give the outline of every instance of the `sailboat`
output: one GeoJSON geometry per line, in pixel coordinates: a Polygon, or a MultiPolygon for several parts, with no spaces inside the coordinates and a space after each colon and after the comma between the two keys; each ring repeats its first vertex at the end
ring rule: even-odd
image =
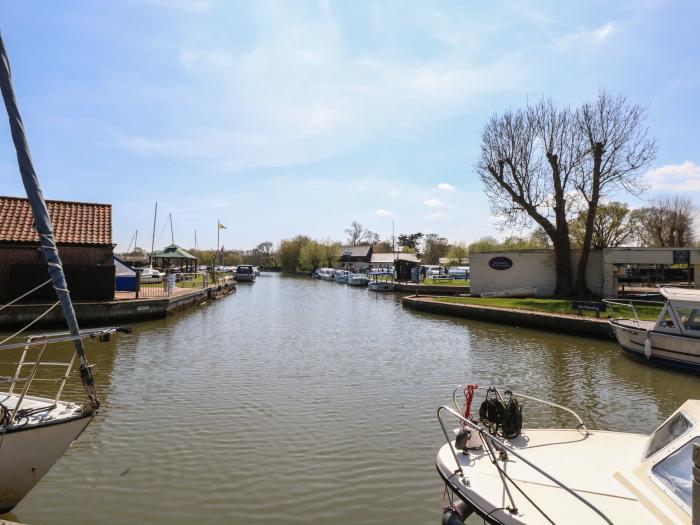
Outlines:
{"type": "Polygon", "coordinates": [[[0,352],[4,356],[14,352],[20,354],[14,375],[10,377],[0,377],[0,514],[11,511],[59,459],[70,445],[89,424],[100,405],[91,368],[86,356],[83,341],[86,337],[107,340],[118,329],[112,328],[81,331],[78,326],[54,236],[53,228],[33,164],[11,81],[9,63],[3,40],[0,35],[0,87],[7,112],[22,179],[31,208],[43,255],[48,265],[49,280],[0,308],[13,304],[42,286],[52,283],[58,299],[45,313],[58,306],[62,309],[68,328],[67,332],[30,336],[21,342],[16,342],[19,334],[33,325],[36,319],[16,333],[0,342],[0,352]],[[76,360],[87,399],[84,403],[61,401],[63,389],[76,360]],[[66,362],[53,358],[51,344],[72,342],[75,351],[66,362]],[[32,395],[35,385],[41,385],[41,394],[47,391],[47,380],[57,386],[50,398],[32,395]],[[48,379],[40,372],[48,369],[54,371],[53,377],[48,379]]]}

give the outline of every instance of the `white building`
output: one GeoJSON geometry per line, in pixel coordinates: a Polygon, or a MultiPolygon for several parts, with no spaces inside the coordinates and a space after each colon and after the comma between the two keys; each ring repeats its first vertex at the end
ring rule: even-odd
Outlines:
{"type": "MultiPolygon", "coordinates": [[[[471,293],[475,295],[483,293],[517,288],[536,287],[538,297],[545,297],[553,295],[555,288],[555,266],[554,251],[550,249],[479,253],[470,254],[470,279],[471,293]]],[[[590,255],[587,271],[586,280],[589,290],[598,296],[610,298],[617,296],[620,282],[628,272],[650,267],[657,268],[686,267],[680,265],[691,264],[694,268],[695,276],[700,276],[700,249],[676,248],[607,248],[602,250],[593,250],[590,255]]],[[[572,250],[572,273],[576,275],[580,250],[572,250]]],[[[700,288],[700,280],[696,277],[695,286],[700,288]]]]}

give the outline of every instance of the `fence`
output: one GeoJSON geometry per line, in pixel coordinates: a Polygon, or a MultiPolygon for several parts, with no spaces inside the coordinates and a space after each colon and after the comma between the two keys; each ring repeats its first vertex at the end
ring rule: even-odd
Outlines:
{"type": "Polygon", "coordinates": [[[134,294],[136,298],[169,297],[179,289],[186,289],[193,290],[206,288],[212,280],[208,273],[201,272],[194,273],[168,273],[153,282],[143,281],[139,278],[137,281],[137,289],[134,294]]]}

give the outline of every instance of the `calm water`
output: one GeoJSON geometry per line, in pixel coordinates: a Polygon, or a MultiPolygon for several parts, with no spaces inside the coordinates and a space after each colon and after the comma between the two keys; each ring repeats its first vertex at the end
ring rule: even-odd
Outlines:
{"type": "MultiPolygon", "coordinates": [[[[78,441],[13,513],[3,517],[35,525],[88,523],[113,524],[271,523],[282,524],[438,524],[443,489],[434,466],[434,457],[443,440],[434,413],[439,404],[446,404],[456,383],[497,384],[552,399],[578,410],[590,427],[648,433],[687,398],[700,395],[700,378],[652,368],[625,358],[612,343],[421,314],[402,308],[399,298],[336,284],[264,274],[254,285],[240,285],[237,294],[169,319],[135,325],[133,334],[121,335],[112,342],[88,344],[103,403],[100,413],[78,441]]],[[[571,424],[560,414],[525,408],[525,425],[571,424]]],[[[72,384],[64,398],[80,399],[80,387],[72,384]]]]}

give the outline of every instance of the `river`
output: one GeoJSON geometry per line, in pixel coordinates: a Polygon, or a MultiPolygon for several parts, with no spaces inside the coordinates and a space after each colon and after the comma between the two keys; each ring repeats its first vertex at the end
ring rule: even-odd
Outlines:
{"type": "MultiPolygon", "coordinates": [[[[202,523],[227,524],[436,524],[440,521],[443,488],[434,466],[435,453],[444,441],[435,416],[438,405],[447,404],[456,383],[478,382],[477,402],[491,383],[552,400],[578,411],[590,428],[648,433],[685,400],[700,393],[700,378],[683,373],[653,368],[624,357],[614,343],[418,313],[402,307],[399,295],[378,293],[328,282],[263,274],[253,285],[240,284],[236,294],[163,320],[136,324],[132,334],[118,336],[108,343],[87,343],[103,405],[97,417],[68,452],[8,518],[34,525],[74,525],[78,523],[168,525],[202,523]]],[[[524,412],[525,426],[573,424],[570,416],[526,404],[524,412]]],[[[72,380],[63,398],[82,400],[80,386],[72,380]]]]}

